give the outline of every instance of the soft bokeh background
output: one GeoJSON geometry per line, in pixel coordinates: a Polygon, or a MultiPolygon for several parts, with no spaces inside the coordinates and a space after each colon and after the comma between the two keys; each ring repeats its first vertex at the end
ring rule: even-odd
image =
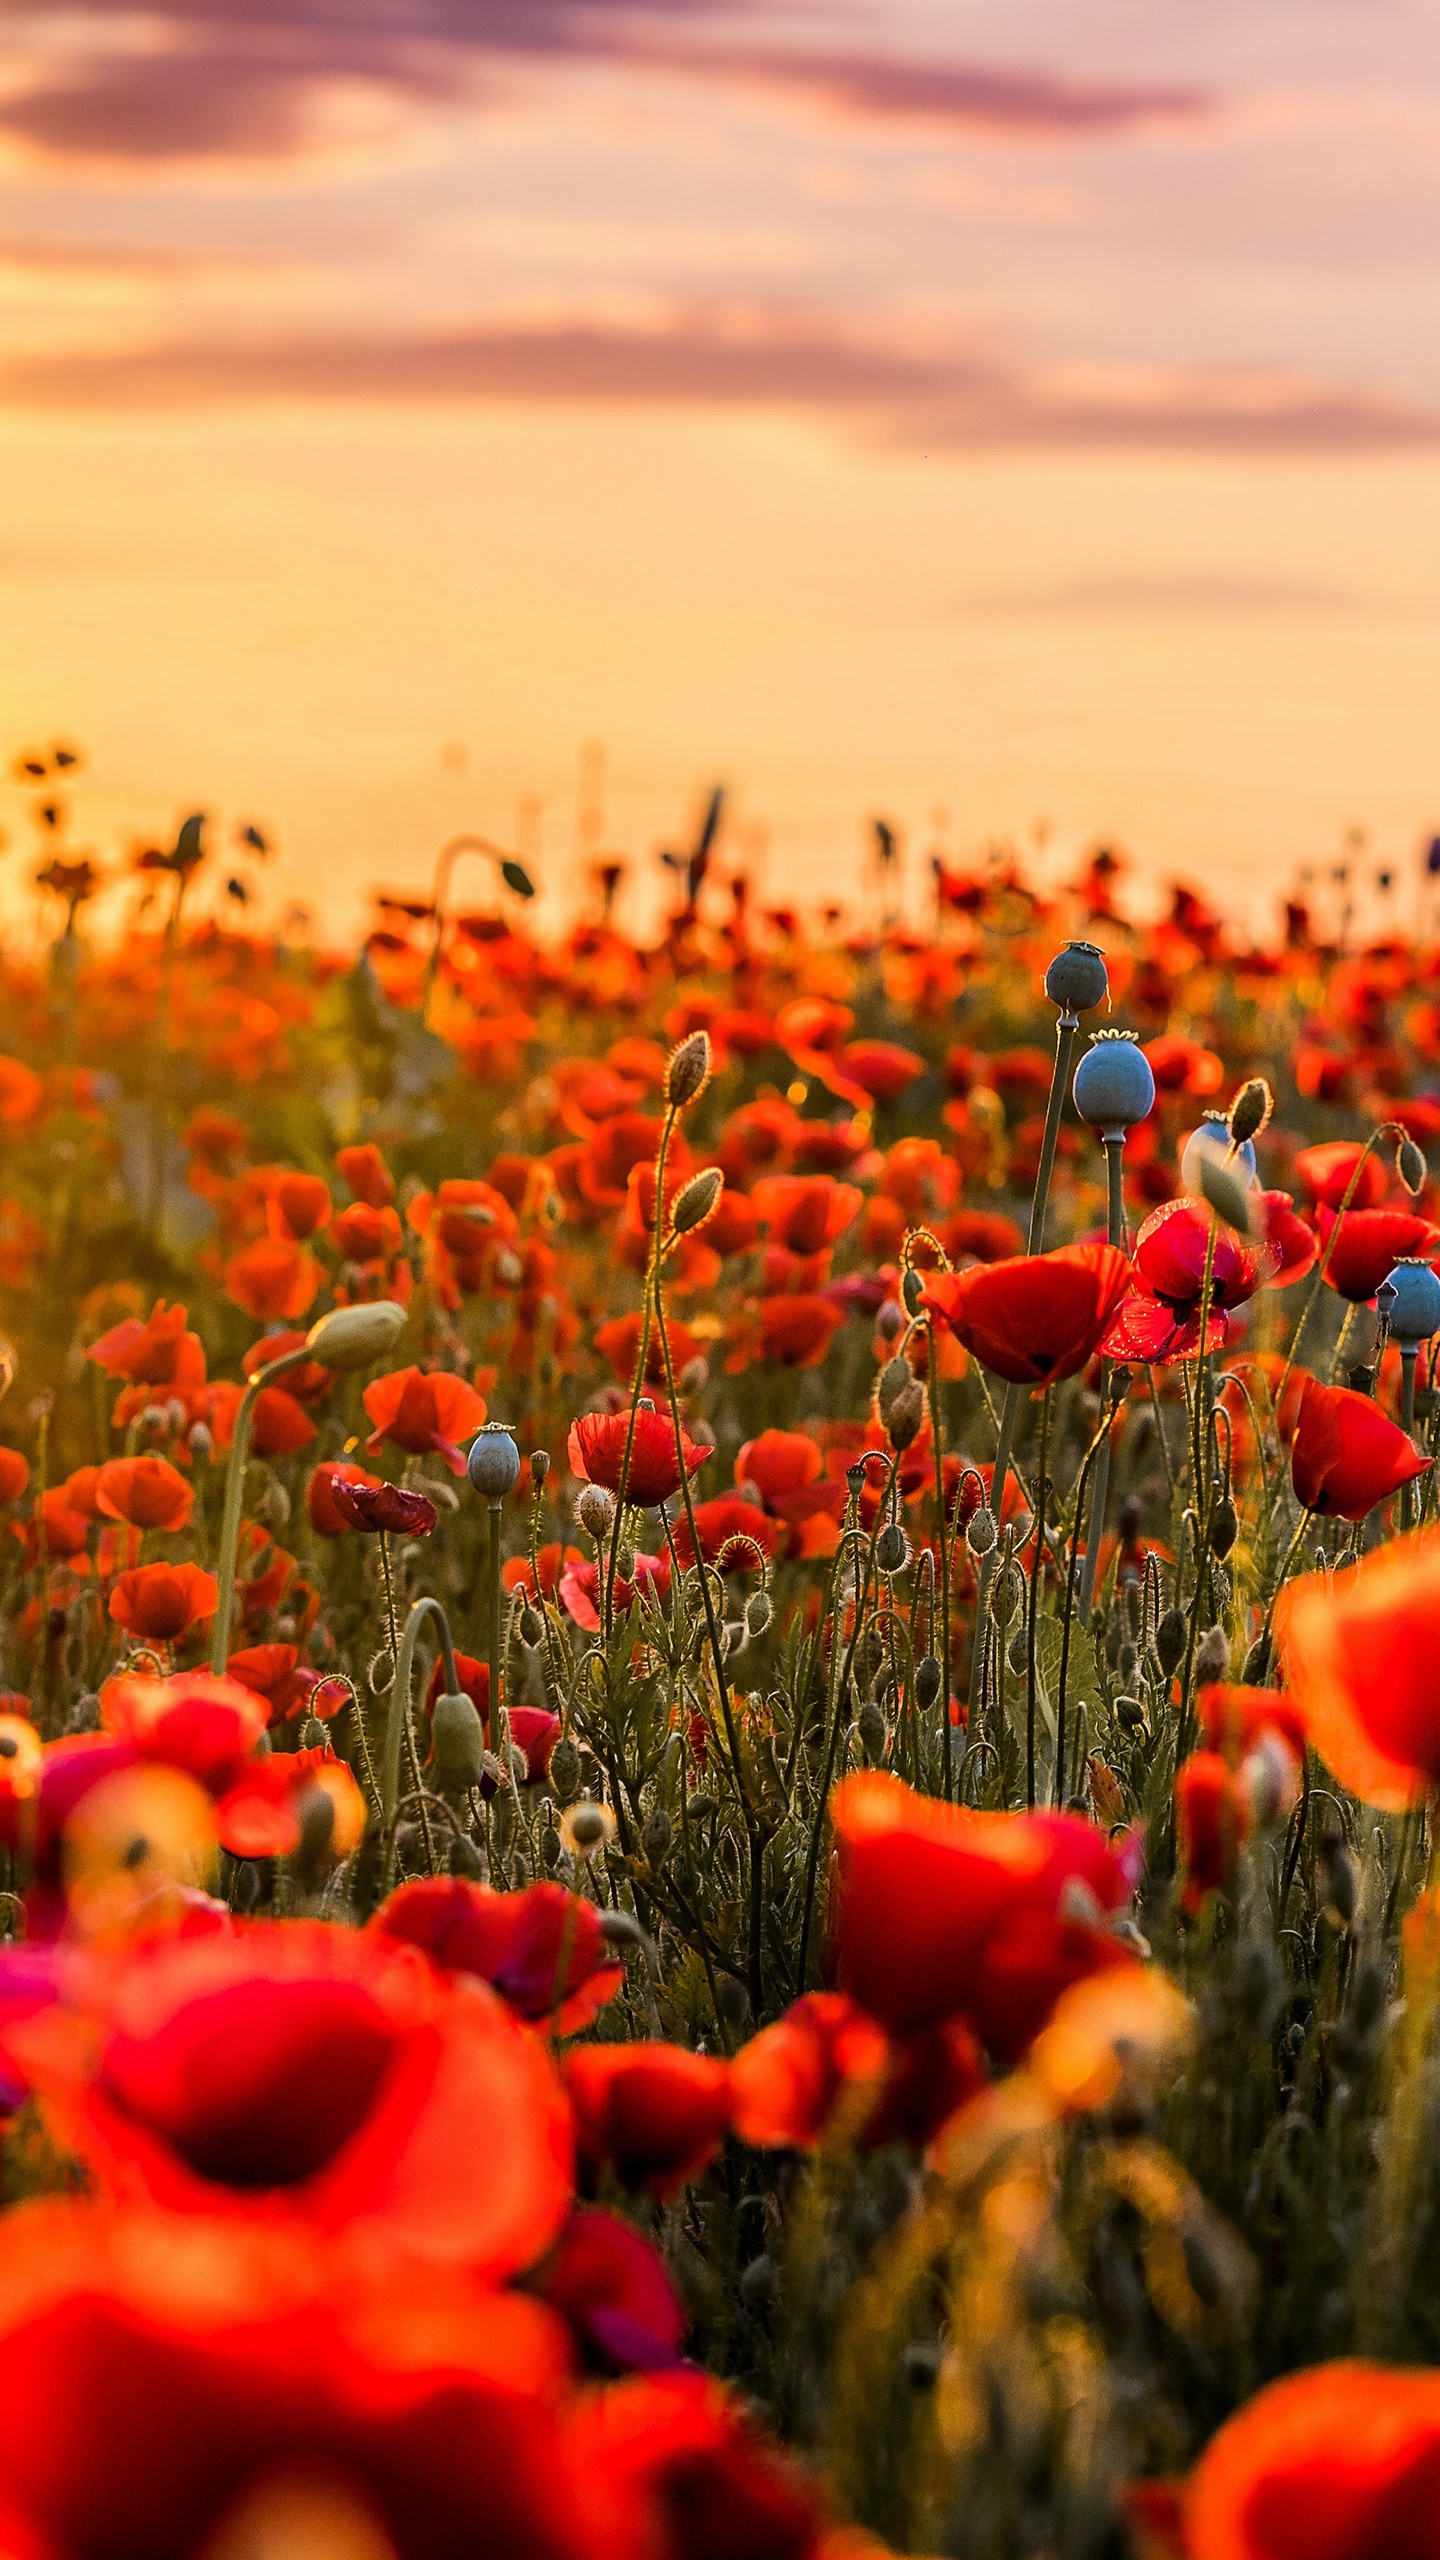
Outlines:
{"type": "Polygon", "coordinates": [[[283,889],[348,922],[371,882],[422,880],[441,833],[468,824],[537,848],[553,895],[575,861],[583,745],[604,742],[604,837],[648,856],[712,777],[730,782],[736,839],[762,848],[771,885],[819,898],[853,869],[871,811],[958,851],[1011,832],[1057,877],[1092,834],[1131,845],[1155,883],[1180,870],[1258,920],[1299,863],[1331,864],[1351,827],[1404,873],[1440,819],[1440,20],[1425,0],[815,0],[794,8],[687,0],[171,0],[59,9],[1,4],[0,731],[8,748],[66,731],[89,750],[82,814],[101,849],[199,804],[277,831],[283,889]]]}

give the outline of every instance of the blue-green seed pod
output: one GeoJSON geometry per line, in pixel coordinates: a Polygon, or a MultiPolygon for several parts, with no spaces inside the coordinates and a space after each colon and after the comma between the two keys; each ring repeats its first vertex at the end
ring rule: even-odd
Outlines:
{"type": "Polygon", "coordinates": [[[1076,1067],[1072,1092],[1078,1114],[1094,1128],[1107,1132],[1124,1132],[1145,1118],[1154,1104],[1155,1090],[1153,1074],[1135,1033],[1102,1029],[1076,1067]]]}

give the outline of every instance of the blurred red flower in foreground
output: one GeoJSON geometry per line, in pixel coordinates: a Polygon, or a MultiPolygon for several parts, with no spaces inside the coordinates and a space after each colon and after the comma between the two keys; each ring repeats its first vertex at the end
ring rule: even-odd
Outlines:
{"type": "Polygon", "coordinates": [[[1176,1774],[1174,1789],[1177,1838],[1185,1881],[1180,1906],[1188,1912],[1198,1911],[1210,1891],[1223,1888],[1232,1876],[1238,1847],[1247,1827],[1243,1802],[1228,1761],[1213,1750],[1191,1753],[1176,1774]]]}
{"type": "Polygon", "coordinates": [[[961,1342],[988,1370],[1014,1384],[1044,1385],[1076,1374],[1094,1354],[1124,1297],[1131,1273],[1124,1254],[1108,1244],[1081,1244],[1027,1257],[973,1266],[958,1274],[935,1274],[924,1283],[923,1302],[948,1323],[961,1342]]]}
{"type": "Polygon", "coordinates": [[[1069,1815],[981,1814],[919,1796],[897,1779],[875,1771],[844,1780],[831,1800],[839,1895],[833,1943],[841,1983],[863,2007],[898,2035],[957,2015],[966,2019],[992,2054],[1008,2060],[1024,2050],[1068,1984],[1098,1969],[1134,1961],[1104,1922],[1130,1899],[1134,1877],[1093,1826],[1069,1815]]]}
{"type": "Polygon", "coordinates": [[[628,2223],[608,2211],[584,2206],[574,2209],[535,2283],[542,2299],[568,2321],[592,2364],[603,2371],[656,2369],[675,2365],[685,2324],[683,2309],[658,2250],[628,2223]]]}
{"type": "Polygon", "coordinates": [[[779,2020],[749,2040],[731,2066],[733,2126],[742,2139],[758,2147],[813,2147],[828,2129],[837,2107],[843,2103],[856,2133],[865,2112],[865,2096],[885,2068],[889,2047],[884,2029],[844,1994],[820,1992],[803,1996],[779,2020]]]}
{"type": "MultiPolygon", "coordinates": [[[[656,1507],[679,1491],[680,1471],[674,1423],[670,1414],[642,1406],[636,1413],[626,1485],[626,1499],[642,1510],[656,1507]]],[[[580,1416],[570,1427],[567,1456],[574,1475],[619,1493],[631,1420],[628,1411],[615,1414],[593,1413],[580,1416]]],[[[692,1442],[681,1426],[681,1438],[686,1474],[692,1476],[712,1454],[711,1448],[692,1442]]]]}
{"type": "Polygon", "coordinates": [[[717,2153],[729,2120],[730,2076],[725,2063],[670,2044],[579,2045],[565,2059],[565,2082],[574,2113],[577,2144],[582,2161],[594,2172],[608,2165],[623,2184],[666,2199],[701,2171],[717,2153]]]}
{"type": "Polygon", "coordinates": [[[1220,2429],[1200,2459],[1183,2498],[1184,2547],[1193,2560],[1371,2560],[1415,2560],[1434,2549],[1436,2485],[1440,2472],[1440,2375],[1343,2360],[1270,2383],[1220,2429]]]}
{"type": "Polygon", "coordinates": [[[1292,1483],[1297,1499],[1306,1510],[1358,1521],[1403,1484],[1427,1472],[1432,1462],[1367,1396],[1350,1389],[1326,1386],[1306,1373],[1290,1454],[1292,1483]]]}
{"type": "Polygon", "coordinates": [[[625,2507],[633,2506],[653,2520],[654,2542],[642,2547],[656,2560],[775,2560],[823,2560],[825,2549],[818,2492],[805,2473],[779,2453],[714,2381],[698,2372],[626,2381],[592,2397],[577,2427],[575,2441],[581,2459],[625,2507]]]}
{"type": "Polygon", "coordinates": [[[500,1893],[461,1879],[437,1877],[411,1880],[392,1893],[368,1925],[383,1936],[419,1946],[444,1971],[471,1974],[490,1983],[520,2017],[565,2035],[578,2033],[621,1988],[624,1968],[610,1954],[597,1906],[546,1880],[516,1892],[500,1893]]]}
{"type": "Polygon", "coordinates": [[[568,2203],[570,2150],[563,2102],[541,2045],[478,1983],[450,1982],[381,1936],[295,1920],[148,1947],[117,1963],[67,1978],[68,2005],[16,2029],[21,2061],[67,2140],[105,2190],[190,2215],[231,2215],[375,2239],[497,2279],[532,2264],[559,2230],[568,2203]],[[477,2177],[471,2140],[476,2123],[487,2127],[488,2171],[477,2177]]]}
{"type": "Polygon", "coordinates": [[[1393,1541],[1341,1576],[1308,1575],[1285,1587],[1276,1606],[1275,1623],[1290,1692],[1305,1715],[1314,1747],[1338,1779],[1364,1801],[1384,1810],[1403,1811],[1440,1782],[1440,1690],[1435,1677],[1440,1654],[1440,1531],[1432,1529],[1393,1541]]]}

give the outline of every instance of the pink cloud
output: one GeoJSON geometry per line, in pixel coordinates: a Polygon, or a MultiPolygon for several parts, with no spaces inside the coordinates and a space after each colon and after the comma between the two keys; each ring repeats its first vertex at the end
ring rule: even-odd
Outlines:
{"type": "Polygon", "coordinates": [[[962,351],[927,354],[834,333],[810,318],[759,317],[742,330],[681,314],[666,328],[638,332],[581,323],[547,327],[488,327],[407,337],[365,333],[233,343],[159,345],[127,352],[34,354],[0,367],[0,402],[22,408],[171,408],[231,405],[281,397],[323,401],[780,409],[815,415],[871,440],[933,451],[1024,449],[1195,451],[1277,457],[1430,448],[1440,444],[1440,412],[1366,387],[1306,380],[1283,372],[1200,371],[1096,375],[1083,382],[962,351]]]}

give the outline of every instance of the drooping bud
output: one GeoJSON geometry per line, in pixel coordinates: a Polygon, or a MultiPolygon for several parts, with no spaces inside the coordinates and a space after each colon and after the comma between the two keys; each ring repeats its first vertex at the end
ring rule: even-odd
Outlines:
{"type": "Polygon", "coordinates": [[[561,1805],[569,1803],[579,1791],[581,1777],[580,1757],[574,1742],[566,1735],[562,1735],[552,1750],[549,1767],[549,1780],[561,1805]]]}
{"type": "Polygon", "coordinates": [[[676,1237],[697,1231],[717,1210],[724,1188],[724,1175],[720,1167],[705,1167],[691,1177],[677,1195],[670,1213],[670,1230],[676,1237]]]}
{"type": "Polygon", "coordinates": [[[902,1284],[902,1294],[905,1311],[912,1318],[918,1314],[923,1296],[924,1276],[914,1268],[905,1272],[902,1284]]]}
{"type": "Polygon", "coordinates": [[[444,1692],[436,1700],[432,1729],[434,1761],[442,1786],[462,1793],[481,1782],[484,1759],[484,1735],[480,1714],[465,1692],[444,1692]]]}
{"type": "Polygon", "coordinates": [[[909,1542],[902,1524],[893,1520],[880,1531],[876,1547],[876,1558],[880,1571],[890,1575],[903,1571],[908,1562],[910,1554],[909,1542]]]}
{"type": "Polygon", "coordinates": [[[487,1422],[471,1444],[467,1458],[467,1474],[474,1490],[492,1502],[501,1500],[513,1490],[519,1479],[521,1462],[516,1442],[504,1424],[487,1422]]]}
{"type": "Polygon", "coordinates": [[[390,1354],[408,1322],[406,1310],[393,1300],[375,1300],[332,1310],[320,1318],[307,1335],[306,1349],[310,1358],[334,1372],[360,1371],[390,1354]]]}
{"type": "Polygon", "coordinates": [[[545,1632],[545,1620],[540,1610],[532,1604],[527,1604],[520,1613],[519,1630],[522,1642],[532,1650],[540,1646],[543,1641],[545,1632]]]}
{"type": "Polygon", "coordinates": [[[1186,1616],[1179,1607],[1172,1605],[1160,1618],[1155,1637],[1155,1651],[1166,1678],[1174,1677],[1183,1659],[1188,1638],[1188,1630],[1186,1616]]]}
{"type": "Polygon", "coordinates": [[[888,1739],[888,1729],[884,1712],[872,1697],[862,1708],[857,1721],[857,1729],[867,1760],[871,1766],[878,1766],[883,1759],[888,1739]]]}
{"type": "Polygon", "coordinates": [[[887,1424],[894,1401],[914,1383],[914,1375],[907,1360],[897,1355],[889,1361],[881,1372],[876,1386],[876,1405],[882,1424],[887,1424]]]}
{"type": "Polygon", "coordinates": [[[1209,1543],[1213,1554],[1222,1561],[1229,1553],[1238,1534],[1238,1515],[1233,1500],[1226,1496],[1216,1504],[1211,1518],[1209,1543]]]}
{"type": "Polygon", "coordinates": [[[1224,1680],[1228,1673],[1230,1658],[1230,1641],[1223,1627],[1216,1625],[1210,1628],[1200,1640],[1195,1656],[1194,1668],[1196,1680],[1201,1684],[1224,1680]]]}
{"type": "Polygon", "coordinates": [[[712,1051],[708,1033],[702,1028],[693,1032],[676,1047],[667,1061],[664,1082],[664,1100],[669,1108],[681,1110],[700,1096],[709,1080],[712,1069],[712,1051]]]}
{"type": "Polygon", "coordinates": [[[663,1864],[670,1851],[673,1835],[672,1817],[662,1806],[656,1806],[647,1818],[641,1834],[641,1846],[647,1861],[653,1868],[663,1864]]]}
{"type": "Polygon", "coordinates": [[[1274,1100],[1268,1081],[1263,1077],[1254,1077],[1242,1086],[1232,1102],[1228,1116],[1228,1126],[1232,1142],[1238,1146],[1254,1140],[1266,1126],[1273,1112],[1274,1100]]]}
{"type": "Polygon", "coordinates": [[[876,1315],[876,1330],[883,1341],[894,1341],[903,1329],[905,1318],[903,1309],[896,1299],[888,1299],[883,1302],[876,1315]]]}
{"type": "Polygon", "coordinates": [[[1427,1167],[1423,1152],[1414,1140],[1407,1135],[1397,1147],[1397,1172],[1402,1183],[1411,1197],[1418,1197],[1424,1186],[1427,1176],[1427,1167]]]}
{"type": "Polygon", "coordinates": [[[704,1356],[698,1354],[681,1369],[677,1382],[679,1393],[689,1396],[702,1392],[709,1380],[709,1364],[704,1356]]]}
{"type": "Polygon", "coordinates": [[[745,1605],[745,1621],[748,1634],[757,1638],[766,1632],[772,1622],[773,1608],[768,1592],[762,1588],[753,1593],[745,1605]]]}
{"type": "Polygon", "coordinates": [[[192,1460],[197,1464],[208,1464],[213,1454],[214,1443],[211,1431],[205,1423],[198,1421],[192,1425],[187,1437],[187,1444],[192,1460]]]}

